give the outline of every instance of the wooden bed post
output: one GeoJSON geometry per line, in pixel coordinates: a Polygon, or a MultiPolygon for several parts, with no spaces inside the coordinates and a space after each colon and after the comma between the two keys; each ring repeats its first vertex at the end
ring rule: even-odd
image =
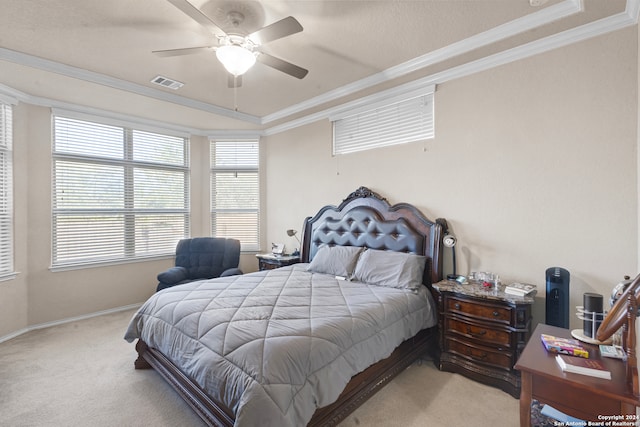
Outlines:
{"type": "Polygon", "coordinates": [[[640,387],[638,379],[637,357],[636,350],[637,337],[636,336],[636,326],[638,307],[638,303],[634,294],[629,294],[628,298],[627,319],[624,346],[626,347],[627,357],[626,363],[627,383],[635,397],[640,396],[640,387]]]}
{"type": "Polygon", "coordinates": [[[146,359],[142,356],[148,351],[148,347],[146,343],[140,339],[136,342],[136,350],[138,354],[138,358],[134,362],[134,369],[151,369],[152,367],[146,359]]]}

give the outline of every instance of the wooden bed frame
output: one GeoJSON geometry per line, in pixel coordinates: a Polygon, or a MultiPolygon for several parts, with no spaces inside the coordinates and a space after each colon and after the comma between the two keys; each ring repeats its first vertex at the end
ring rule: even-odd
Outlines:
{"type": "MultiPolygon", "coordinates": [[[[442,279],[442,238],[446,228],[446,220],[440,219],[433,222],[428,219],[416,208],[410,204],[402,203],[391,206],[388,201],[364,186],[351,193],[339,206],[325,206],[313,217],[309,217],[304,221],[301,262],[309,262],[321,244],[364,246],[373,249],[381,249],[414,253],[428,257],[423,283],[431,289],[431,284],[442,279]]],[[[337,424],[397,375],[418,359],[428,353],[437,362],[439,355],[437,326],[421,331],[415,336],[399,345],[389,357],[371,366],[351,379],[337,401],[330,405],[317,410],[308,426],[332,426],[337,424]]],[[[234,426],[233,412],[208,396],[195,382],[185,375],[163,354],[139,340],[136,345],[138,357],[134,364],[136,369],[154,369],[165,379],[209,426],[234,426]]]]}

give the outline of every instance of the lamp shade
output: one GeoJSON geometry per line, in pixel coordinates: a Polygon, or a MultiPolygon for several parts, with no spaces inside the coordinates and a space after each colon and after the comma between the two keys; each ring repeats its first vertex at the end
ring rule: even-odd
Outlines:
{"type": "Polygon", "coordinates": [[[256,63],[256,57],[254,53],[244,47],[236,45],[228,45],[219,47],[216,51],[216,55],[218,59],[224,66],[228,72],[235,76],[240,76],[250,69],[256,63]]]}

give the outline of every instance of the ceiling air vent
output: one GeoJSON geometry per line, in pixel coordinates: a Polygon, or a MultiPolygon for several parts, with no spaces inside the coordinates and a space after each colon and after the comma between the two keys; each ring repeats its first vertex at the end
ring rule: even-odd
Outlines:
{"type": "Polygon", "coordinates": [[[182,87],[184,84],[180,82],[161,76],[157,76],[151,80],[151,82],[159,85],[165,87],[176,90],[182,87]]]}

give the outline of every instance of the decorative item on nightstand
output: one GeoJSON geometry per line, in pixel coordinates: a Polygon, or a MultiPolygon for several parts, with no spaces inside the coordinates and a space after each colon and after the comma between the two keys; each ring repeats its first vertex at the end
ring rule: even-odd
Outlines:
{"type": "Polygon", "coordinates": [[[284,255],[285,251],[285,245],[282,243],[272,243],[272,254],[278,256],[284,255]]]}
{"type": "Polygon", "coordinates": [[[535,285],[529,284],[524,283],[514,282],[504,288],[505,293],[515,295],[521,296],[528,295],[534,292],[537,292],[537,288],[535,285]]]}
{"type": "Polygon", "coordinates": [[[287,231],[287,235],[290,237],[295,237],[295,238],[298,242],[299,245],[292,253],[293,256],[299,256],[300,252],[299,249],[301,245],[300,239],[296,236],[297,232],[297,230],[292,229],[288,229],[287,231]]]}

